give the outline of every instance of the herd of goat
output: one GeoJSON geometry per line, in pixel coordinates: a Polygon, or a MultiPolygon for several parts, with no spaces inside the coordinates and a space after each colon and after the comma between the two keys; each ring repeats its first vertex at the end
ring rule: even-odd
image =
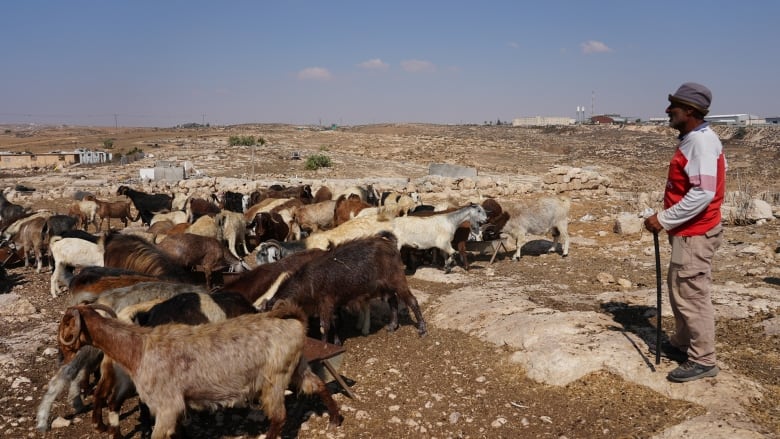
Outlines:
{"type": "Polygon", "coordinates": [[[34,211],[9,201],[0,191],[0,245],[21,257],[26,268],[34,256],[37,272],[42,272],[46,254],[52,270],[50,292],[53,297],[67,290],[72,298],[58,328],[58,343],[64,362],[49,384],[37,413],[37,429],[48,430],[51,406],[66,387],[70,404],[78,411],[85,409],[81,396],[92,375],[99,376],[93,395],[93,424],[118,439],[121,403],[134,394],[140,396],[142,423],[148,428],[154,416],[153,439],[172,436],[187,408],[213,409],[259,402],[270,423],[267,438],[278,437],[286,418],[283,392],[290,386],[306,394],[318,394],[327,409],[332,427],[344,419],[322,380],[312,372],[302,352],[311,319],[318,322],[321,340],[340,344],[339,311],[360,312],[359,326],[365,336],[370,330],[369,300],[384,299],[390,308],[389,332],[398,328],[401,303],[413,314],[420,337],[427,333],[426,323],[405,276],[424,258],[443,256],[443,268],[448,273],[458,261],[468,270],[466,243],[471,240],[513,239],[516,260],[528,234],[554,234],[553,251],[562,239],[562,255],[568,255],[569,240],[567,226],[570,201],[565,197],[549,197],[527,203],[503,203],[489,198],[478,204],[433,206],[422,204],[417,194],[379,193],[369,187],[353,187],[335,194],[325,185],[314,193],[308,185],[293,187],[275,186],[249,194],[226,192],[203,198],[178,194],[148,194],[123,185],[115,193],[125,201],[103,201],[88,193],[78,193],[66,215],[47,210],[34,211]],[[111,229],[111,219],[120,219],[124,228],[111,229]],[[224,279],[214,279],[214,273],[235,272],[224,279]],[[103,420],[103,407],[109,410],[109,426],[103,420]]]}

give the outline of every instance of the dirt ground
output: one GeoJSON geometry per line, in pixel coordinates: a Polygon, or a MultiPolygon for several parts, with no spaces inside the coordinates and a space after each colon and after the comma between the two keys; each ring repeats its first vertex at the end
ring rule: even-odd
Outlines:
{"type": "MultiPolygon", "coordinates": [[[[598,280],[603,272],[630,281],[629,290],[655,289],[655,277],[647,241],[611,231],[617,213],[635,211],[637,194],[662,191],[668,161],[675,147],[675,132],[665,127],[631,127],[521,128],[485,126],[440,126],[408,124],[363,126],[326,130],[278,125],[254,125],[175,130],[13,126],[0,132],[0,151],[43,152],[73,146],[99,148],[110,138],[116,155],[138,148],[158,159],[188,160],[210,177],[327,179],[375,177],[424,177],[431,162],[470,166],[497,179],[541,176],[555,165],[595,169],[612,181],[607,194],[571,192],[570,228],[572,243],[569,257],[535,251],[531,244],[519,262],[510,260],[511,253],[501,254],[491,266],[488,255],[475,255],[471,271],[456,269],[457,282],[445,282],[429,267],[408,278],[426,317],[434,313],[455,289],[472,288],[477,291],[493,279],[505,280],[539,306],[558,312],[581,311],[605,314],[619,331],[642,335],[654,333],[655,316],[648,307],[606,306],[595,297],[621,288],[598,280]],[[297,151],[304,159],[313,154],[328,154],[334,165],[315,171],[304,170],[304,160],[290,159],[297,151]],[[262,136],[267,144],[255,148],[227,146],[227,137],[234,135],[262,136]]],[[[403,317],[401,330],[388,334],[376,318],[367,337],[344,328],[346,352],[339,369],[358,398],[352,399],[331,383],[346,420],[340,428],[326,431],[327,416],[318,402],[288,399],[291,416],[285,431],[286,437],[376,438],[380,437],[481,438],[551,437],[556,438],[618,438],[673,437],[670,429],[705,415],[713,409],[684,398],[674,398],[604,368],[561,387],[533,381],[510,356],[519,348],[487,342],[474,333],[429,325],[429,335],[419,338],[409,315],[403,317]]],[[[55,346],[56,326],[70,298],[49,296],[49,275],[16,265],[7,266],[0,294],[18,294],[35,308],[26,315],[0,315],[0,433],[5,437],[104,437],[93,429],[87,414],[75,414],[61,396],[51,413],[73,423],[42,434],[35,430],[35,410],[57,365],[55,346]]],[[[760,437],[780,437],[780,335],[762,330],[762,325],[777,321],[778,305],[717,319],[719,361],[722,371],[757,383],[762,395],[749,402],[737,422],[760,437]]],[[[760,224],[727,225],[726,240],[714,263],[715,285],[780,290],[780,223],[776,220],[760,224]],[[756,246],[764,251],[746,252],[756,246]]],[[[719,128],[729,162],[728,190],[767,194],[777,212],[780,183],[780,130],[719,128]]],[[[188,437],[256,437],[268,429],[262,415],[235,408],[215,413],[191,413],[184,426],[188,437]]],[[[149,165],[151,158],[137,164],[76,167],[60,172],[44,169],[20,171],[0,170],[0,187],[45,186],[46,178],[59,172],[85,179],[104,178],[113,186],[137,181],[137,168],[149,165]]],[[[125,405],[121,425],[125,437],[140,437],[136,399],[125,405]]],[[[30,207],[64,209],[72,200],[21,197],[14,201],[30,207]]],[[[649,354],[644,346],[637,347],[636,363],[641,364],[649,354]]],[[[715,431],[697,432],[687,437],[721,437],[715,431]]],[[[668,334],[674,327],[668,314],[662,324],[668,334]]],[[[546,244],[550,236],[529,243],[546,244]]]]}

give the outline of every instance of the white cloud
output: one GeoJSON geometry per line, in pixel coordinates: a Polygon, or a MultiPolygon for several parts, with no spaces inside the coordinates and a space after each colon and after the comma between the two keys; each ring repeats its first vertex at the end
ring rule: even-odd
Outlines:
{"type": "Polygon", "coordinates": [[[436,72],[436,66],[432,63],[428,61],[422,60],[405,60],[401,62],[401,67],[406,71],[411,73],[430,72],[436,72]]]}
{"type": "Polygon", "coordinates": [[[586,54],[612,52],[612,49],[608,47],[605,43],[598,41],[592,40],[581,43],[582,52],[586,54]]]}
{"type": "Polygon", "coordinates": [[[332,78],[331,74],[328,69],[320,67],[310,67],[299,71],[297,75],[298,79],[303,80],[328,80],[332,78]]]}
{"type": "Polygon", "coordinates": [[[369,70],[387,70],[389,67],[389,65],[378,58],[374,59],[371,59],[358,64],[359,67],[369,70]]]}

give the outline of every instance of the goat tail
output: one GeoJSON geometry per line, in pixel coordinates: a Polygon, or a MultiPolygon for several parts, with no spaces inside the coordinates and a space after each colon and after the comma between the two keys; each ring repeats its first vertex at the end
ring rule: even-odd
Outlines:
{"type": "Polygon", "coordinates": [[[395,246],[397,246],[398,239],[397,239],[396,235],[389,231],[385,230],[384,230],[377,233],[377,236],[382,239],[389,241],[395,246]]]}
{"type": "Polygon", "coordinates": [[[296,319],[302,322],[306,328],[308,322],[308,318],[300,306],[288,300],[279,300],[274,305],[271,311],[270,311],[265,315],[270,318],[287,319],[296,319]]]}

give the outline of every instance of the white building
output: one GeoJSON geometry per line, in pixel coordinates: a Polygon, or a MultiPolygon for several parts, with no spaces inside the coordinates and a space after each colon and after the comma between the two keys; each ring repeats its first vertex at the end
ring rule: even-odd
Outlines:
{"type": "Polygon", "coordinates": [[[766,120],[755,115],[747,114],[731,114],[729,115],[709,115],[705,117],[705,120],[713,124],[737,125],[741,126],[756,125],[761,125],[766,124],[766,120]]]}
{"type": "Polygon", "coordinates": [[[576,123],[575,119],[564,117],[554,117],[534,116],[532,117],[524,117],[513,119],[512,124],[514,126],[549,126],[572,125],[576,123]]]}
{"type": "MultiPolygon", "coordinates": [[[[705,117],[705,121],[709,122],[714,125],[735,125],[739,126],[758,125],[762,125],[767,124],[767,120],[765,118],[761,118],[755,115],[745,114],[728,114],[724,115],[709,115],[705,117]]],[[[648,122],[652,124],[669,124],[669,116],[664,117],[656,117],[648,119],[648,122]]]]}

